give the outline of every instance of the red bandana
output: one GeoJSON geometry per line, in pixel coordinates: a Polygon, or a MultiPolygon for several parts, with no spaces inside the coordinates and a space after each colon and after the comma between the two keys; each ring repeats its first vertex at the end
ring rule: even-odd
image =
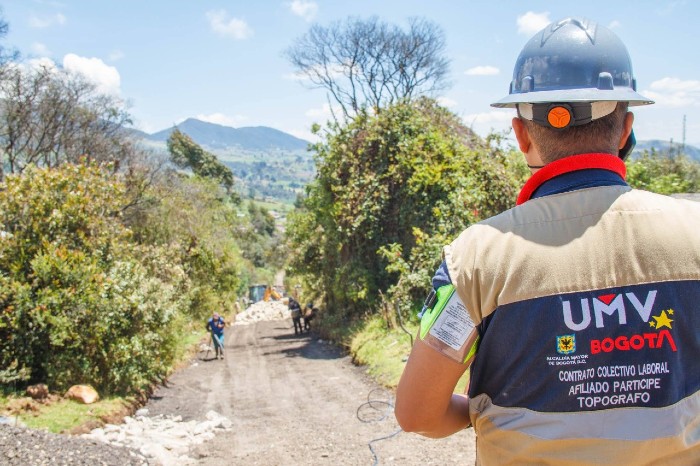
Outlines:
{"type": "Polygon", "coordinates": [[[546,165],[530,177],[523,187],[517,199],[517,206],[529,200],[533,193],[545,182],[555,177],[563,174],[580,170],[591,169],[604,169],[616,173],[625,179],[626,175],[626,167],[623,161],[618,157],[610,154],[600,153],[591,153],[570,156],[557,160],[546,165]]]}

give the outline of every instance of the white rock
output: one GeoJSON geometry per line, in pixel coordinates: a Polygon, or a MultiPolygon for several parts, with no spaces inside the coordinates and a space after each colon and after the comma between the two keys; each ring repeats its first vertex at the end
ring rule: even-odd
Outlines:
{"type": "Polygon", "coordinates": [[[291,315],[287,305],[280,301],[261,301],[251,305],[244,311],[236,315],[234,325],[244,325],[265,320],[274,320],[291,319],[291,315]]]}
{"type": "Polygon", "coordinates": [[[192,445],[201,443],[215,438],[217,432],[230,429],[233,425],[230,420],[214,411],[206,413],[206,420],[199,422],[195,420],[183,422],[181,416],[157,416],[150,418],[140,416],[126,419],[123,425],[107,425],[82,436],[116,445],[123,445],[131,447],[139,451],[148,458],[152,459],[163,465],[187,465],[197,463],[186,455],[192,445]]]}

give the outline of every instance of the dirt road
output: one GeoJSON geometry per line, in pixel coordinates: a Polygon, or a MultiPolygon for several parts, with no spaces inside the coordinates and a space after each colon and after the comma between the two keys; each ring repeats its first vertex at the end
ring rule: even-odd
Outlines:
{"type": "Polygon", "coordinates": [[[319,340],[312,334],[294,335],[291,320],[260,322],[226,328],[226,359],[200,362],[175,374],[166,386],[156,391],[147,405],[150,415],[165,414],[181,415],[184,420],[202,420],[208,410],[214,410],[233,421],[232,431],[218,434],[214,440],[196,447],[188,454],[202,465],[368,465],[374,464],[419,465],[462,465],[474,463],[474,435],[471,429],[446,439],[433,440],[402,432],[384,440],[375,440],[395,434],[399,428],[393,415],[393,393],[381,389],[366,376],[363,368],[354,366],[348,357],[335,347],[319,340]],[[367,405],[368,399],[379,400],[367,405]]]}

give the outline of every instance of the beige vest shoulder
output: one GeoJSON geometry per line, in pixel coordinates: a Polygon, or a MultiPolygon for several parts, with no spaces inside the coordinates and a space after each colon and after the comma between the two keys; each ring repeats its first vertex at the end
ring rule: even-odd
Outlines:
{"type": "Polygon", "coordinates": [[[501,214],[469,227],[452,243],[444,248],[444,256],[452,281],[477,324],[499,306],[513,302],[555,294],[608,288],[657,281],[700,279],[700,203],[678,199],[620,186],[591,188],[534,199],[501,214]]]}

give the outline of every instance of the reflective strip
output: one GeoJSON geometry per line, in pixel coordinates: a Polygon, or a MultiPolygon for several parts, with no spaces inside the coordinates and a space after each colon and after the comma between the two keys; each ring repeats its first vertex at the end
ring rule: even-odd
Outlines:
{"type": "Polygon", "coordinates": [[[700,391],[670,406],[659,408],[639,408],[633,407],[565,413],[544,413],[521,408],[506,408],[493,405],[489,397],[483,394],[470,400],[470,411],[476,415],[475,425],[478,429],[478,417],[487,417],[497,429],[515,431],[546,440],[583,438],[642,441],[671,437],[682,438],[687,446],[700,443],[700,391]]]}

